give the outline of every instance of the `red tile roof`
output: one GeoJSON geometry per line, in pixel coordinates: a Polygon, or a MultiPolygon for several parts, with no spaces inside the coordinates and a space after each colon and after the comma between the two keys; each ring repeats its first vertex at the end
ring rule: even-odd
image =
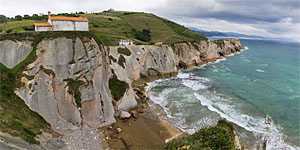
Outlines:
{"type": "Polygon", "coordinates": [[[34,26],[42,26],[46,27],[53,26],[51,24],[47,23],[34,23],[34,26]]]}
{"type": "Polygon", "coordinates": [[[49,16],[49,19],[54,20],[69,21],[76,21],[87,22],[89,21],[85,18],[81,17],[58,17],[60,16],[55,17],[51,16],[50,18],[49,16]]]}

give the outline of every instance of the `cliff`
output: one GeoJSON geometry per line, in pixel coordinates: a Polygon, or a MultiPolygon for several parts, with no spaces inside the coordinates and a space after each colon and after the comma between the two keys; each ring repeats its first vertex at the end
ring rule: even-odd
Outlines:
{"type": "Polygon", "coordinates": [[[220,58],[225,55],[240,51],[243,47],[238,39],[230,39],[215,41],[211,41],[191,42],[157,46],[151,45],[137,45],[124,47],[114,46],[110,46],[106,47],[89,33],[78,33],[70,32],[69,34],[54,33],[48,34],[43,33],[23,36],[23,39],[4,38],[0,38],[0,64],[6,66],[1,71],[16,72],[16,83],[13,90],[25,103],[32,111],[36,112],[44,118],[51,126],[52,130],[61,134],[74,130],[82,128],[98,128],[115,122],[114,116],[118,116],[121,110],[129,110],[137,105],[136,97],[133,87],[139,84],[161,78],[171,77],[177,75],[179,68],[189,68],[201,65],[220,58]],[[114,89],[111,83],[115,83],[121,86],[114,89]]]}
{"type": "Polygon", "coordinates": [[[120,80],[128,83],[129,87],[126,91],[121,99],[117,101],[116,112],[123,110],[128,110],[136,106],[136,102],[132,86],[138,85],[147,82],[162,78],[166,78],[176,76],[180,68],[186,69],[202,65],[208,62],[214,61],[221,58],[223,56],[240,51],[244,48],[238,39],[224,39],[226,40],[212,41],[190,42],[167,45],[156,46],[152,45],[136,45],[124,47],[125,46],[110,46],[106,48],[109,50],[110,66],[111,68],[118,78],[120,80]]]}

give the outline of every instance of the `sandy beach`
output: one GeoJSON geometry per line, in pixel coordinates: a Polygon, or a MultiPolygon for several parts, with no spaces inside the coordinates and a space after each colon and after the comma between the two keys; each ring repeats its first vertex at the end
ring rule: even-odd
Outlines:
{"type": "Polygon", "coordinates": [[[144,113],[139,113],[136,118],[131,117],[130,119],[120,120],[122,119],[117,119],[117,122],[113,125],[101,128],[100,131],[103,133],[101,138],[101,142],[104,150],[109,149],[128,149],[133,150],[140,149],[138,150],[145,149],[164,149],[165,144],[165,140],[174,136],[180,131],[163,122],[159,118],[159,117],[154,114],[148,106],[143,109],[144,113]]]}

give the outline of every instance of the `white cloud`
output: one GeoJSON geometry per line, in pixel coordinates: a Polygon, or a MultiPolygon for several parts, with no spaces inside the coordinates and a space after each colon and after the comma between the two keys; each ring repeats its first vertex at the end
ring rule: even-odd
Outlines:
{"type": "Polygon", "coordinates": [[[237,23],[224,20],[222,20],[211,18],[199,18],[183,17],[179,17],[181,18],[176,17],[176,19],[171,19],[178,23],[188,27],[193,27],[209,31],[233,32],[234,32],[251,35],[256,35],[266,37],[287,38],[294,39],[298,41],[300,41],[300,23],[291,23],[291,19],[285,19],[279,22],[272,23],[266,22],[246,23],[237,23]]]}
{"type": "Polygon", "coordinates": [[[138,11],[145,11],[146,8],[151,7],[155,7],[162,4],[167,0],[150,0],[152,1],[146,0],[106,0],[0,0],[1,7],[0,8],[0,13],[10,17],[14,17],[15,15],[19,15],[30,14],[28,15],[43,13],[47,13],[48,9],[54,13],[73,12],[79,11],[98,12],[112,8],[117,10],[138,11]]]}

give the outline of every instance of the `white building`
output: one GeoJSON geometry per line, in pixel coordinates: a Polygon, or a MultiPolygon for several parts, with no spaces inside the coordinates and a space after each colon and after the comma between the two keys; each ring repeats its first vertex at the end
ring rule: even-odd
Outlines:
{"type": "Polygon", "coordinates": [[[133,41],[131,40],[123,40],[121,39],[119,43],[119,46],[123,46],[134,45],[133,41]]]}
{"type": "Polygon", "coordinates": [[[51,24],[47,23],[34,23],[35,29],[35,31],[52,31],[52,27],[51,24]]]}
{"type": "Polygon", "coordinates": [[[34,23],[35,29],[35,31],[87,31],[89,30],[88,21],[86,18],[80,17],[67,17],[51,16],[51,12],[49,10],[48,15],[47,23],[34,23]]]}

